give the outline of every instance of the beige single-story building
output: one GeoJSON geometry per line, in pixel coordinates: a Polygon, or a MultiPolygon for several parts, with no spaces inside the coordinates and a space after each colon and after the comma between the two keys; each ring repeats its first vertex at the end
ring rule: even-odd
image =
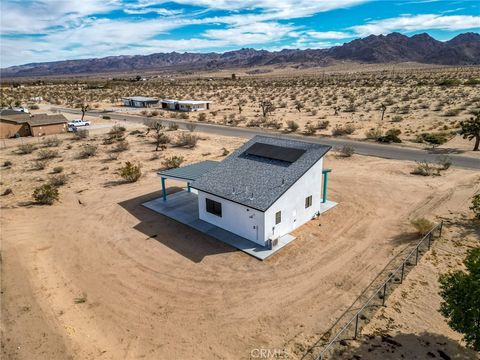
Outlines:
{"type": "Polygon", "coordinates": [[[13,112],[6,110],[2,110],[0,114],[0,138],[4,139],[5,138],[31,136],[40,136],[58,134],[67,132],[68,126],[67,127],[68,120],[61,114],[55,114],[51,115],[45,114],[36,114],[34,115],[26,113],[13,112]]]}

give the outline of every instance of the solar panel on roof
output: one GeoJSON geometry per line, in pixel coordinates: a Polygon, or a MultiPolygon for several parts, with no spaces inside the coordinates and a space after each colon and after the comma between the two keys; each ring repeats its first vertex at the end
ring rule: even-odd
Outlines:
{"type": "Polygon", "coordinates": [[[257,156],[270,159],[283,161],[291,163],[295,162],[299,158],[305,153],[304,149],[293,148],[289,147],[286,147],[256,142],[245,151],[245,154],[257,156]]]}

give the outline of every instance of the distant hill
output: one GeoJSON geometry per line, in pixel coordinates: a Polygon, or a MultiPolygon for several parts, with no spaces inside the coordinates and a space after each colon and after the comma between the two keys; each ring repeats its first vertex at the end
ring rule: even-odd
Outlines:
{"type": "Polygon", "coordinates": [[[125,56],[115,56],[100,58],[39,63],[34,63],[1,69],[1,77],[27,77],[61,75],[67,75],[162,70],[212,70],[241,67],[247,67],[267,65],[300,64],[306,66],[324,66],[340,61],[351,61],[363,63],[384,63],[417,62],[431,64],[454,65],[473,65],[480,64],[480,33],[467,33],[461,34],[446,42],[439,41],[424,33],[409,37],[398,33],[392,33],[387,35],[371,35],[365,38],[354,40],[345,44],[327,49],[308,49],[304,50],[290,49],[274,52],[264,50],[244,49],[222,53],[157,53],[149,55],[125,56]]]}

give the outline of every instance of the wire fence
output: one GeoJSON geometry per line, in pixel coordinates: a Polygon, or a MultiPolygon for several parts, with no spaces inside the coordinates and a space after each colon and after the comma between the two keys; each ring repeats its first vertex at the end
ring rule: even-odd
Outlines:
{"type": "Polygon", "coordinates": [[[346,341],[357,339],[362,329],[369,321],[373,316],[378,308],[386,305],[386,300],[393,291],[397,285],[401,284],[410,270],[416,265],[423,254],[430,249],[432,244],[435,239],[441,237],[443,225],[443,220],[432,228],[419,242],[412,245],[403,250],[401,254],[391,261],[379,275],[344,313],[323,337],[309,349],[307,353],[301,358],[304,360],[326,360],[339,353],[343,350],[337,345],[341,345],[345,350],[346,341]]]}

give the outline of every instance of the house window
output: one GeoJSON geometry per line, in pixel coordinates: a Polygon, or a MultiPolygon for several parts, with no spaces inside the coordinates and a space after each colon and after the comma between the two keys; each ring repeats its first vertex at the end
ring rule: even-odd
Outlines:
{"type": "Polygon", "coordinates": [[[276,225],[280,223],[281,221],[281,211],[278,211],[275,215],[275,223],[276,225]]]}
{"type": "Polygon", "coordinates": [[[305,203],[305,208],[309,208],[312,204],[312,196],[308,196],[307,198],[306,196],[305,203]]]}
{"type": "Polygon", "coordinates": [[[222,217],[222,204],[219,202],[214,201],[210,199],[206,198],[206,211],[217,216],[222,217]]]}

